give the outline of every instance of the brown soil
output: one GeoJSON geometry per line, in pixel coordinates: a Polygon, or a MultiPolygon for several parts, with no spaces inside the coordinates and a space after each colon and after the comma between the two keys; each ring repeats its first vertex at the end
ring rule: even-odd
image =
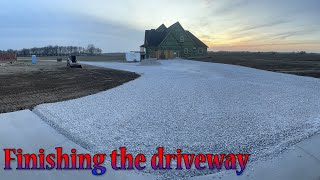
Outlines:
{"type": "Polygon", "coordinates": [[[25,109],[30,109],[39,104],[48,103],[72,99],[93,94],[115,87],[139,77],[139,75],[135,73],[115,70],[95,67],[93,66],[84,65],[82,69],[71,69],[65,67],[65,63],[49,62],[40,62],[36,65],[31,65],[30,63],[18,62],[11,63],[4,63],[0,64],[0,113],[9,112],[25,109]]]}
{"type": "Polygon", "coordinates": [[[308,76],[318,78],[320,78],[320,54],[310,54],[288,53],[262,53],[240,52],[211,52],[205,57],[196,57],[191,59],[200,61],[209,62],[228,64],[244,66],[259,69],[271,71],[298,75],[303,76],[308,76]]]}

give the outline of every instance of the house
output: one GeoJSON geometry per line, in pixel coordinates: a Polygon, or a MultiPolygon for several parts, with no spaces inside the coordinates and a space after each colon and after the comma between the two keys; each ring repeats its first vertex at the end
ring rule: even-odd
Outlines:
{"type": "Polygon", "coordinates": [[[144,45],[140,46],[142,58],[170,59],[180,57],[201,56],[207,54],[207,50],[208,46],[205,44],[194,35],[190,32],[184,29],[179,22],[177,22],[168,28],[163,24],[156,29],[146,30],[145,35],[144,45]]]}

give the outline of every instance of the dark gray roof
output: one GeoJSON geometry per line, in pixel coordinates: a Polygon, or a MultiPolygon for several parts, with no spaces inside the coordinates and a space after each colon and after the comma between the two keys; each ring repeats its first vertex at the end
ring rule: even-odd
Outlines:
{"type": "Polygon", "coordinates": [[[146,30],[145,33],[145,45],[150,46],[156,46],[161,45],[159,44],[163,41],[167,34],[167,31],[161,32],[154,30],[146,30]]]}
{"type": "Polygon", "coordinates": [[[167,31],[167,27],[163,24],[160,26],[155,30],[160,31],[162,32],[167,31]]]}
{"type": "Polygon", "coordinates": [[[188,31],[186,31],[187,35],[191,38],[198,48],[199,47],[207,47],[207,48],[209,47],[205,44],[190,32],[188,31]]]}
{"type": "MultiPolygon", "coordinates": [[[[175,23],[169,27],[168,28],[163,24],[156,29],[146,30],[145,33],[145,42],[143,47],[147,46],[156,47],[160,45],[160,44],[166,37],[171,31],[174,27],[179,26],[182,28],[183,28],[179,22],[177,22],[175,23]]],[[[190,32],[189,31],[185,31],[187,35],[191,38],[195,45],[195,46],[200,47],[209,47],[205,44],[190,32]]]]}
{"type": "Polygon", "coordinates": [[[183,29],[184,29],[180,23],[178,22],[175,23],[171,25],[171,26],[167,28],[170,32],[174,27],[179,26],[183,29]]]}

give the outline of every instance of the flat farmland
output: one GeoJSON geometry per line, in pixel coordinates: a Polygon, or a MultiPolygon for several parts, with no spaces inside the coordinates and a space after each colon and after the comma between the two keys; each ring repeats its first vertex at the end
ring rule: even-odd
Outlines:
{"type": "Polygon", "coordinates": [[[320,55],[315,53],[311,54],[305,53],[280,53],[250,52],[209,52],[207,56],[201,57],[197,57],[189,58],[198,61],[208,62],[228,64],[237,65],[259,69],[270,71],[277,72],[292,74],[303,76],[308,76],[318,78],[320,78],[320,55]]]}
{"type": "Polygon", "coordinates": [[[25,109],[30,109],[37,105],[44,103],[50,103],[77,98],[93,94],[115,87],[139,77],[139,75],[134,73],[103,68],[96,67],[88,65],[84,65],[82,69],[74,69],[66,68],[64,62],[59,63],[57,62],[39,61],[36,65],[32,65],[31,62],[26,62],[18,61],[13,63],[8,62],[0,64],[0,113],[10,112],[25,109]]]}
{"type": "MultiPolygon", "coordinates": [[[[77,59],[80,61],[103,61],[120,62],[124,62],[125,60],[125,54],[123,53],[108,53],[104,54],[95,56],[77,56],[77,59]]],[[[58,58],[62,58],[63,61],[66,61],[68,57],[66,56],[40,56],[36,58],[41,61],[42,60],[55,60],[55,62],[58,58]]],[[[25,61],[31,61],[31,57],[18,57],[18,60],[25,61]]]]}

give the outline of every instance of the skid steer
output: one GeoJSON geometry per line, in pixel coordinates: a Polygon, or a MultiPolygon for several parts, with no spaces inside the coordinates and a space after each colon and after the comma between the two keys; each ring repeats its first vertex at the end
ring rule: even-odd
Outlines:
{"type": "Polygon", "coordinates": [[[67,61],[67,67],[74,68],[82,68],[81,64],[78,63],[76,56],[70,56],[67,61]]]}

